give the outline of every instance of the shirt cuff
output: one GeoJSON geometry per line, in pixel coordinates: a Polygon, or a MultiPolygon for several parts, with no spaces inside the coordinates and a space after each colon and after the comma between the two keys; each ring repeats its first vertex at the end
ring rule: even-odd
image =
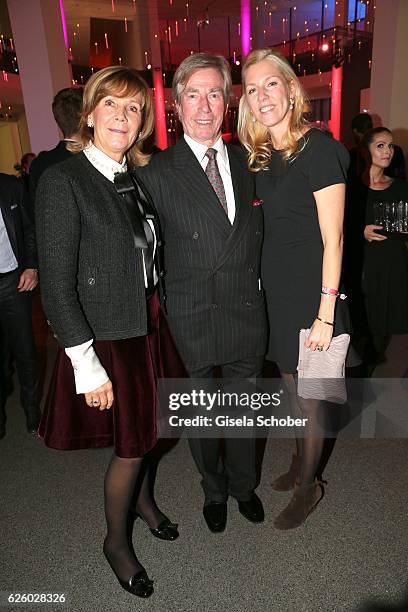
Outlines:
{"type": "Polygon", "coordinates": [[[99,360],[92,345],[94,341],[90,340],[80,345],[66,348],[65,352],[70,359],[74,372],[76,391],[77,394],[86,393],[93,391],[108,381],[109,377],[99,360]]]}

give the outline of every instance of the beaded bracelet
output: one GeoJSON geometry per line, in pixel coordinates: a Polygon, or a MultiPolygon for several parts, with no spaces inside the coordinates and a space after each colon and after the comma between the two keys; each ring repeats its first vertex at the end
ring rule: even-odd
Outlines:
{"type": "Polygon", "coordinates": [[[331,322],[324,320],[318,316],[317,315],[316,319],[323,323],[328,325],[334,327],[334,322],[331,322]]]}
{"type": "Polygon", "coordinates": [[[321,291],[322,293],[335,296],[337,297],[339,295],[339,291],[337,289],[333,289],[328,287],[322,286],[321,291]]]}
{"type": "Polygon", "coordinates": [[[332,294],[327,292],[321,291],[321,296],[332,297],[336,298],[337,300],[338,296],[341,300],[345,300],[347,297],[347,295],[343,293],[332,294]]]}

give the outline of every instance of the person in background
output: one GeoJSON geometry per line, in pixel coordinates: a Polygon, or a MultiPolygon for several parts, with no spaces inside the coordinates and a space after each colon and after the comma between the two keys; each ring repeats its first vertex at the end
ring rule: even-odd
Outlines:
{"type": "Polygon", "coordinates": [[[149,488],[150,452],[157,443],[156,407],[156,387],[158,378],[185,376],[185,371],[161,312],[156,285],[159,274],[160,229],[154,207],[148,194],[134,190],[133,214],[141,215],[139,224],[131,222],[125,198],[118,193],[120,175],[130,167],[147,164],[149,157],[141,150],[154,125],[153,104],[148,86],[136,72],[126,67],[114,66],[100,70],[90,78],[85,88],[77,142],[69,146],[76,154],[47,170],[39,181],[36,200],[36,222],[43,306],[51,327],[60,346],[39,431],[48,446],[58,449],[97,448],[114,445],[114,451],[105,476],[105,510],[107,530],[103,551],[121,586],[133,595],[145,598],[153,594],[153,584],[131,546],[129,528],[136,516],[141,517],[155,537],[170,541],[178,537],[177,527],[157,507],[149,488]]]}
{"type": "Polygon", "coordinates": [[[2,361],[0,367],[0,438],[4,438],[6,431],[6,418],[5,405],[10,385],[9,375],[10,365],[10,350],[14,356],[21,390],[21,404],[26,416],[26,425],[28,433],[36,433],[40,418],[39,401],[39,372],[37,351],[35,346],[32,323],[32,291],[38,284],[37,260],[34,229],[26,209],[26,195],[22,182],[15,177],[0,173],[0,343],[0,354],[2,361]]]}
{"type": "Polygon", "coordinates": [[[49,167],[70,157],[72,154],[67,147],[70,142],[75,142],[77,138],[78,129],[82,107],[83,88],[65,88],[59,91],[55,96],[52,105],[52,110],[54,118],[64,138],[53,149],[39,153],[31,166],[29,178],[29,190],[32,213],[34,216],[34,206],[36,190],[38,182],[43,172],[49,167]]]}
{"type": "Polygon", "coordinates": [[[28,180],[30,172],[32,162],[36,159],[36,154],[30,152],[23,155],[20,162],[20,177],[23,181],[26,188],[28,188],[28,180]]]}
{"type": "Polygon", "coordinates": [[[255,173],[257,194],[263,201],[265,227],[261,271],[266,296],[270,330],[267,358],[277,363],[289,395],[293,413],[308,419],[308,427],[303,438],[297,438],[295,454],[288,472],[278,477],[273,483],[273,489],[280,491],[293,490],[293,498],[274,521],[275,528],[286,530],[301,525],[323,497],[323,485],[320,479],[324,444],[319,419],[324,423],[325,414],[316,401],[303,399],[297,393],[296,380],[299,357],[299,333],[302,328],[310,330],[305,346],[311,350],[327,351],[334,335],[349,333],[348,313],[343,300],[338,300],[341,272],[343,219],[346,176],[349,158],[345,147],[316,128],[310,127],[304,118],[305,95],[299,79],[283,56],[268,49],[260,49],[249,53],[242,70],[244,93],[240,102],[238,128],[240,139],[248,153],[248,168],[255,173]]]}
{"type": "Polygon", "coordinates": [[[369,131],[363,137],[361,147],[367,161],[366,169],[360,180],[359,196],[365,212],[365,221],[363,229],[365,241],[363,268],[363,280],[362,287],[366,303],[368,325],[376,354],[376,362],[383,360],[385,351],[393,335],[408,334],[408,251],[406,242],[379,234],[383,226],[376,224],[376,216],[375,209],[376,203],[381,202],[384,208],[387,204],[408,202],[408,183],[402,179],[389,177],[384,173],[392,161],[394,150],[393,133],[383,126],[369,131]]]}
{"type": "MultiPolygon", "coordinates": [[[[364,135],[373,128],[373,121],[371,115],[367,113],[360,113],[352,119],[351,126],[355,142],[355,146],[350,149],[350,161],[348,177],[349,181],[353,181],[357,178],[361,177],[366,167],[365,162],[364,155],[362,155],[361,146],[364,135]]],[[[389,166],[385,172],[386,175],[394,178],[406,179],[406,167],[404,154],[402,148],[394,144],[394,153],[393,158],[389,166]]]]}

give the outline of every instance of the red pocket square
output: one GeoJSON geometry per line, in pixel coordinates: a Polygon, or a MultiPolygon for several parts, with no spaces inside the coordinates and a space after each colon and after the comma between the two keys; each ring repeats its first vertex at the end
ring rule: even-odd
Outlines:
{"type": "Polygon", "coordinates": [[[259,206],[263,205],[264,201],[261,199],[254,198],[252,202],[252,206],[256,207],[259,206]]]}

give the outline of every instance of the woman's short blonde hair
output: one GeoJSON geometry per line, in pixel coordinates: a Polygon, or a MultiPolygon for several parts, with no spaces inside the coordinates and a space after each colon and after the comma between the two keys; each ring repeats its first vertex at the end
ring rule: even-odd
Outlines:
{"type": "Polygon", "coordinates": [[[287,132],[284,136],[282,143],[282,157],[286,160],[292,159],[299,151],[299,138],[303,127],[308,124],[304,117],[307,102],[304,90],[298,78],[287,60],[279,53],[267,48],[252,51],[248,56],[243,66],[242,73],[242,79],[244,91],[239,104],[238,135],[241,142],[248,152],[248,163],[249,169],[255,172],[264,169],[269,165],[271,157],[271,138],[267,128],[254,119],[247,100],[245,89],[245,79],[247,70],[252,66],[264,60],[273,62],[286,85],[288,96],[293,99],[293,107],[287,132]]]}
{"type": "Polygon", "coordinates": [[[100,70],[91,76],[84,89],[83,96],[83,105],[79,123],[78,142],[70,143],[67,148],[73,152],[79,152],[88,146],[89,142],[93,140],[93,128],[88,127],[88,118],[102,99],[107,96],[112,95],[120,97],[132,97],[140,93],[142,118],[141,125],[141,130],[135,142],[126,154],[129,165],[134,166],[142,166],[147,164],[151,156],[143,152],[142,148],[143,142],[153,133],[154,123],[153,103],[149,87],[144,80],[135,70],[121,66],[112,66],[100,70]]]}

